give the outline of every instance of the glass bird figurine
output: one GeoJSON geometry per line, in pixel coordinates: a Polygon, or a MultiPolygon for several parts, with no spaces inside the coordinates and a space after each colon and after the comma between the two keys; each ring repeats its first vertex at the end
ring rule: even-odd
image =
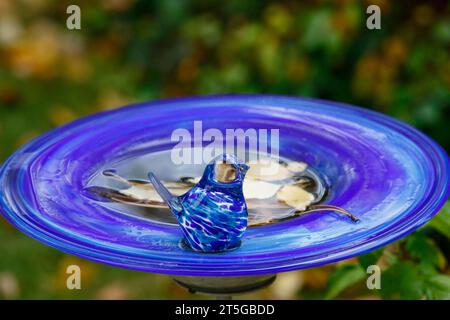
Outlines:
{"type": "Polygon", "coordinates": [[[188,191],[180,196],[174,196],[151,171],[148,175],[150,180],[156,190],[175,216],[183,232],[185,244],[195,251],[212,253],[229,250],[239,246],[243,235],[247,227],[248,214],[243,192],[243,181],[249,166],[239,160],[234,156],[227,153],[216,158],[207,165],[200,181],[188,191]]]}

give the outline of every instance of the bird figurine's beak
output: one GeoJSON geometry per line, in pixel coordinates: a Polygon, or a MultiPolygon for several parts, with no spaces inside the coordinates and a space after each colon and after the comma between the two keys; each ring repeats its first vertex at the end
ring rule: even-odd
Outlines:
{"type": "Polygon", "coordinates": [[[242,173],[245,174],[249,169],[250,168],[247,164],[243,163],[242,165],[241,163],[239,167],[242,173]]]}

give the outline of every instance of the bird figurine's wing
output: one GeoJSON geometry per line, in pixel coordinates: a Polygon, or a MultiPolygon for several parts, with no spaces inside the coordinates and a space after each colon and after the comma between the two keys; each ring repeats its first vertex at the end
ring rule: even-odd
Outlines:
{"type": "Polygon", "coordinates": [[[182,211],[182,206],[181,202],[178,197],[173,195],[163,184],[152,172],[148,172],[148,176],[155,189],[167,205],[168,205],[172,212],[176,214],[182,211]]]}

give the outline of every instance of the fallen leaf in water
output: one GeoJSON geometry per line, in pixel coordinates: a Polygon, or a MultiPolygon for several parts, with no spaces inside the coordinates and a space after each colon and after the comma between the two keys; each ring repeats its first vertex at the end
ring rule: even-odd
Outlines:
{"type": "Polygon", "coordinates": [[[281,189],[277,194],[277,199],[282,202],[300,211],[304,211],[311,204],[314,199],[314,195],[308,192],[298,185],[289,185],[281,187],[281,189]]]}
{"type": "MultiPolygon", "coordinates": [[[[304,211],[315,199],[314,195],[304,190],[309,180],[301,179],[297,174],[305,170],[307,165],[301,162],[279,162],[272,159],[266,159],[250,165],[249,173],[245,177],[243,185],[243,193],[247,202],[250,226],[265,224],[279,219],[283,219],[293,216],[299,211],[304,211]],[[274,176],[268,173],[276,173],[274,176]],[[289,183],[296,183],[290,186],[289,183]]],[[[120,176],[113,170],[105,170],[104,174],[128,186],[118,190],[96,187],[90,189],[102,196],[118,202],[150,208],[168,208],[150,182],[142,180],[129,180],[120,176]]],[[[179,196],[189,191],[194,185],[200,181],[201,177],[182,177],[175,181],[164,181],[163,183],[172,194],[179,196]]],[[[235,178],[235,170],[230,171],[231,166],[226,163],[218,166],[216,175],[220,176],[219,180],[228,181],[235,178]]]]}
{"type": "Polygon", "coordinates": [[[150,188],[143,185],[144,186],[131,186],[130,188],[124,189],[119,190],[120,193],[126,196],[128,196],[138,200],[140,200],[163,201],[159,195],[154,188],[150,188]]]}
{"type": "MultiPolygon", "coordinates": [[[[159,194],[157,193],[152,184],[148,183],[149,184],[129,184],[132,185],[128,188],[119,190],[121,194],[125,195],[137,200],[144,200],[156,202],[161,202],[163,205],[163,201],[159,194]]],[[[177,196],[181,195],[188,191],[192,187],[182,183],[172,182],[167,183],[165,181],[164,184],[171,192],[173,194],[177,196]]]]}
{"type": "MultiPolygon", "coordinates": [[[[244,197],[247,199],[267,199],[273,197],[281,187],[281,185],[268,182],[245,178],[243,186],[244,197]]],[[[144,200],[163,203],[162,199],[151,184],[136,184],[129,187],[129,188],[117,190],[123,195],[137,200],[144,200]]],[[[168,183],[164,182],[164,184],[169,190],[173,194],[177,196],[181,195],[188,191],[192,186],[177,182],[170,182],[168,183]]],[[[189,180],[193,185],[200,179],[193,178],[189,180]]]]}
{"type": "Polygon", "coordinates": [[[264,159],[259,161],[251,162],[249,164],[249,169],[247,172],[246,177],[252,179],[257,180],[272,181],[283,180],[289,178],[294,174],[288,170],[286,165],[282,165],[277,161],[271,159],[267,160],[264,159]]]}
{"type": "Polygon", "coordinates": [[[303,162],[297,162],[293,161],[287,163],[287,169],[290,171],[295,173],[299,173],[305,171],[307,167],[307,164],[303,162]]]}
{"type": "Polygon", "coordinates": [[[255,180],[250,178],[245,178],[243,185],[243,192],[245,199],[268,199],[274,196],[278,191],[281,187],[281,185],[276,184],[268,182],[255,180]]]}
{"type": "Polygon", "coordinates": [[[302,172],[307,168],[307,164],[303,162],[290,161],[286,163],[281,163],[273,159],[262,159],[258,161],[253,161],[249,163],[250,167],[246,175],[246,177],[257,180],[272,181],[282,180],[287,179],[292,177],[296,174],[302,172]]]}

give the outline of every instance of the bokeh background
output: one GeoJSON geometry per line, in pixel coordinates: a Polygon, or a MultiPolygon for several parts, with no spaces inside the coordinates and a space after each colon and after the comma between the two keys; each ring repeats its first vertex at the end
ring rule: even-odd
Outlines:
{"type": "MultiPolygon", "coordinates": [[[[22,0],[0,0],[0,163],[19,146],[45,131],[86,115],[131,103],[167,97],[219,93],[269,93],[322,98],[355,104],[385,113],[409,123],[430,135],[449,152],[450,148],[449,118],[450,114],[450,13],[448,1],[391,1],[385,0],[287,1],[239,0],[216,1],[196,0],[112,0],[94,1],[22,0]],[[371,3],[381,7],[382,30],[366,29],[366,9],[371,3]],[[66,7],[74,3],[81,7],[81,30],[66,29],[66,7]]],[[[393,244],[366,255],[331,265],[281,274],[276,283],[269,288],[241,298],[331,299],[336,298],[365,299],[450,299],[450,205],[447,204],[439,215],[419,231],[393,244]],[[376,262],[382,267],[382,289],[369,291],[365,285],[365,267],[376,262]]],[[[0,218],[0,299],[35,298],[99,299],[209,298],[205,296],[193,296],[173,283],[170,277],[114,268],[69,256],[28,238],[0,218]],[[66,290],[66,266],[77,263],[82,269],[82,290],[66,290]]]]}

